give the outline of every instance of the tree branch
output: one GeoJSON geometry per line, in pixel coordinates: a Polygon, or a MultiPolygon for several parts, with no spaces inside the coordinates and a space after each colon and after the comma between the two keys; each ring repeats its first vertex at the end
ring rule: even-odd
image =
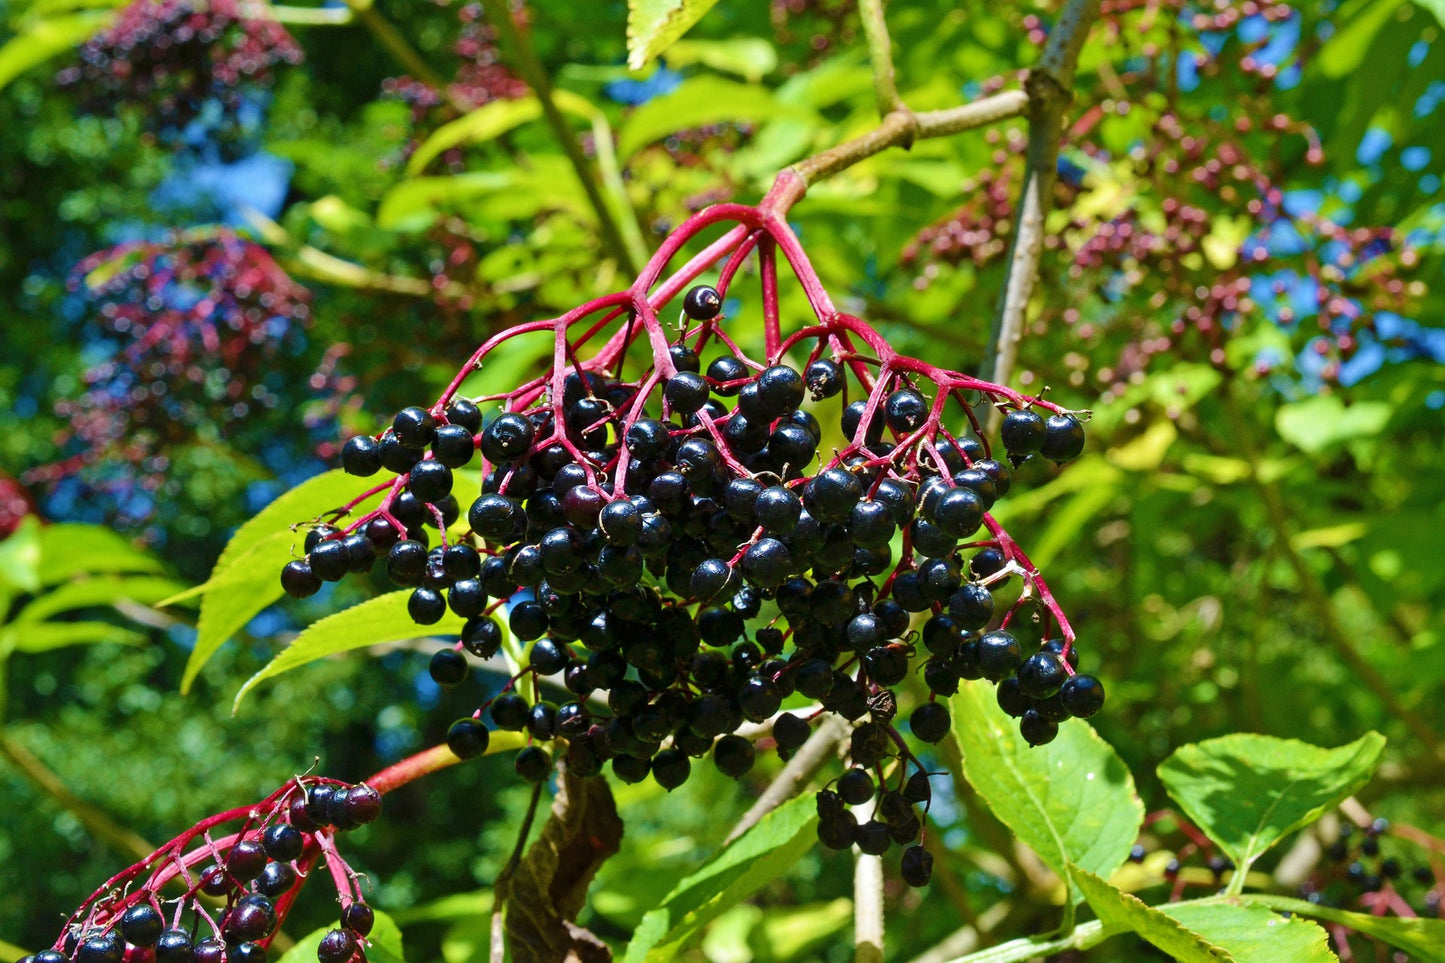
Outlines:
{"type": "MultiPolygon", "coordinates": [[[[884,925],[882,857],[862,853],[855,848],[854,897],[855,938],[855,963],[884,963],[884,925]]],[[[875,804],[872,800],[865,805],[854,810],[860,823],[873,819],[875,804]]]]}
{"type": "Polygon", "coordinates": [[[894,68],[891,55],[891,42],[884,15],[884,0],[859,0],[859,12],[873,68],[874,83],[880,116],[885,116],[896,111],[907,110],[897,90],[894,68]]]}
{"type": "Polygon", "coordinates": [[[784,767],[735,826],[724,841],[723,846],[728,845],[754,826],[769,812],[799,793],[829,758],[833,756],[851,730],[850,725],[837,716],[829,714],[810,737],[784,767]]]}
{"type": "Polygon", "coordinates": [[[1008,263],[1008,273],[996,313],[992,338],[994,350],[981,367],[980,378],[1006,384],[1012,375],[1027,308],[1037,280],[1046,222],[1055,176],[1064,110],[1072,98],[1071,88],[1079,51],[1099,10],[1100,0],[1070,0],[1051,32],[1038,65],[1028,75],[1025,86],[1029,102],[1029,138],[1024,186],[1018,209],[1008,263]]]}
{"type": "Polygon", "coordinates": [[[513,21],[508,4],[495,2],[484,4],[484,14],[497,31],[503,47],[511,52],[514,63],[523,79],[538,97],[545,119],[562,147],[597,217],[603,241],[626,275],[635,275],[640,267],[635,261],[610,210],[601,194],[591,167],[582,152],[574,133],[557,107],[550,78],[528,40],[513,21]]]}

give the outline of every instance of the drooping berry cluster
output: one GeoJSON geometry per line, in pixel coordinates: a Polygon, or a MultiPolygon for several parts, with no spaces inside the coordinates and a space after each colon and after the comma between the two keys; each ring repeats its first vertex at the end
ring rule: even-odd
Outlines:
{"type": "Polygon", "coordinates": [[[23,958],[17,963],[120,963],[124,960],[153,960],[157,963],[266,963],[271,939],[319,860],[325,863],[341,904],[339,926],[325,936],[318,951],[319,963],[344,963],[365,960],[364,945],[374,923],[373,910],[361,899],[353,874],[336,849],[336,834],[373,822],[381,812],[382,795],[370,785],[307,777],[292,780],[260,803],[211,816],[103,884],[67,921],[52,948],[23,958]]]}
{"type": "MultiPolygon", "coordinates": [[[[859,788],[841,797],[850,804],[881,791],[880,820],[851,824],[844,809],[826,815],[824,842],[878,847],[917,838],[922,822],[904,813],[923,791],[903,797],[909,767],[922,771],[895,724],[898,695],[922,647],[929,698],[908,714],[908,730],[922,742],[939,742],[952,725],[945,702],[963,679],[989,678],[1031,745],[1046,744],[1069,715],[1091,716],[1104,701],[1098,680],[1075,673],[1074,633],[1041,576],[989,511],[1010,489],[1013,467],[1034,456],[1064,463],[1081,453],[1085,433],[1077,416],[1043,400],[901,355],[861,320],[835,311],[786,224],[764,208],[721,205],[698,214],[673,235],[631,289],[586,304],[561,317],[519,326],[484,343],[434,405],[403,409],[381,435],[352,437],[341,453],[346,472],[389,477],[354,502],[382,494],[380,506],[342,528],[317,527],[280,575],[286,592],[301,598],[384,557],[390,580],[410,589],[408,612],[419,625],[434,625],[450,610],[466,620],[459,640],[433,656],[432,677],[446,687],[467,677],[468,659],[497,655],[507,634],[530,646],[505,691],[450,728],[448,743],[463,758],[486,751],[490,728],[524,732],[538,744],[562,740],[570,770],[586,776],[610,767],[625,782],[652,777],[669,790],[686,780],[693,759],[710,752],[721,771],[738,777],[753,765],[754,746],[736,730],[769,720],[778,750],[790,754],[811,735],[810,720],[831,711],[855,723],[850,752],[859,788]],[[472,400],[458,394],[463,382],[509,339],[545,330],[554,336],[553,370],[518,387],[472,400]],[[755,250],[762,287],[763,357],[753,358],[738,345],[745,321],[722,313],[729,286],[755,250]],[[798,275],[818,320],[785,337],[778,320],[777,251],[798,275]],[[724,218],[740,223],[652,292],[657,277],[684,240],[724,218]],[[993,457],[975,406],[981,402],[1006,408],[1000,433],[1008,464],[993,457]],[[1045,642],[1032,653],[1007,629],[1022,611],[1037,617],[1045,642]],[[479,453],[482,484],[463,512],[453,485],[479,453]],[[524,695],[538,679],[555,679],[571,697],[562,703],[524,695]],[[681,294],[680,327],[670,331],[657,312],[681,294]],[[799,715],[777,713],[795,692],[815,704],[799,715]],[[716,287],[692,282],[725,258],[716,287]]],[[[545,780],[553,763],[546,749],[530,744],[515,760],[524,779],[545,780]]],[[[926,879],[922,849],[908,857],[910,879],[926,879]]]]}
{"type": "Polygon", "coordinates": [[[269,85],[276,65],[300,63],[303,51],[278,21],[248,14],[238,0],[133,0],[120,14],[116,22],[81,47],[79,64],[61,71],[59,82],[83,90],[87,109],[112,113],[119,102],[143,106],[152,116],[155,131],[172,141],[212,103],[225,117],[233,117],[256,90],[269,85]]]}

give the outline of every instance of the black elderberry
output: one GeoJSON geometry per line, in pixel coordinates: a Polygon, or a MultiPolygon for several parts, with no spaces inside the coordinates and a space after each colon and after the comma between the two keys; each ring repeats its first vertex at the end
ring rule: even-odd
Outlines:
{"type": "Polygon", "coordinates": [[[909,659],[907,651],[901,646],[887,645],[871,648],[864,656],[864,666],[870,679],[879,685],[887,687],[899,684],[907,676],[909,659]]]}
{"type": "Polygon", "coordinates": [[[233,878],[242,882],[247,882],[259,876],[267,861],[267,856],[261,844],[257,841],[248,839],[236,843],[228,853],[226,859],[226,869],[233,878]]]}
{"type": "Polygon", "coordinates": [[[309,563],[304,560],[293,560],[283,567],[281,575],[282,588],[288,596],[295,598],[305,598],[315,594],[321,589],[323,582],[313,571],[309,563]]]}
{"type": "Polygon", "coordinates": [[[227,963],[267,963],[268,957],[268,952],[266,948],[258,943],[252,942],[241,942],[227,948],[227,963]]]}
{"type": "Polygon", "coordinates": [[[867,855],[880,856],[886,853],[892,842],[888,825],[878,820],[869,820],[858,826],[854,841],[860,851],[867,855]]]}
{"type": "Polygon", "coordinates": [[[873,798],[875,791],[875,785],[873,779],[864,768],[854,767],[844,772],[837,781],[837,794],[846,803],[850,805],[862,805],[873,798]]]}
{"type": "Polygon", "coordinates": [[[341,457],[342,468],[346,473],[360,477],[366,477],[376,474],[382,468],[382,462],[379,443],[373,437],[365,435],[357,435],[348,440],[342,448],[341,457]]]}
{"type": "Polygon", "coordinates": [[[321,541],[311,548],[307,557],[312,573],[324,581],[335,582],[343,578],[350,569],[350,559],[344,544],[340,539],[328,538],[321,541]]]}
{"type": "Polygon", "coordinates": [[[426,409],[413,406],[404,409],[395,416],[391,429],[401,444],[414,449],[421,449],[430,444],[434,436],[436,424],[434,417],[426,409]]]}
{"type": "Polygon", "coordinates": [[[535,428],[527,418],[517,413],[509,412],[501,415],[483,430],[480,437],[479,446],[484,457],[492,463],[507,463],[520,458],[528,452],[535,439],[535,428]]]}
{"type": "Polygon", "coordinates": [[[775,720],[772,731],[775,742],[780,750],[791,751],[798,749],[805,743],[811,734],[811,728],[807,721],[791,713],[783,713],[775,720]]]}
{"type": "MultiPolygon", "coordinates": [[[[195,959],[193,944],[190,934],[184,930],[171,929],[164,932],[156,943],[154,953],[156,963],[190,963],[195,959]]],[[[35,963],[42,963],[38,954],[35,963]]]]}
{"type": "Polygon", "coordinates": [[[838,626],[844,624],[855,612],[856,596],[847,583],[837,579],[826,579],[814,586],[808,597],[809,611],[812,618],[826,626],[838,626]]]}
{"type": "Polygon", "coordinates": [[[1071,715],[1080,718],[1087,718],[1097,713],[1103,706],[1105,699],[1104,689],[1100,681],[1094,676],[1082,674],[1076,674],[1063,683],[1059,693],[1065,707],[1071,715]]]}
{"type": "Polygon", "coordinates": [[[953,488],[940,496],[934,506],[931,522],[947,536],[957,539],[968,538],[981,526],[986,508],[978,493],[966,488],[953,488]]]}
{"type": "Polygon", "coordinates": [[[1021,646],[1016,638],[1007,632],[995,631],[986,634],[978,640],[978,661],[984,677],[991,681],[996,682],[1016,673],[1022,662],[1021,646]]]}
{"type": "Polygon", "coordinates": [[[843,522],[849,518],[854,507],[862,499],[863,489],[858,480],[851,472],[838,468],[832,468],[819,473],[804,486],[803,502],[809,513],[822,522],[843,522]]]}
{"type": "Polygon", "coordinates": [[[809,364],[805,370],[804,381],[807,389],[813,400],[818,401],[835,396],[842,390],[844,383],[844,374],[840,365],[830,359],[817,359],[809,364]]]}
{"type": "Polygon", "coordinates": [[[138,947],[148,947],[157,943],[165,928],[165,921],[159,911],[151,904],[141,903],[128,908],[121,918],[119,929],[126,942],[138,947]]]}
{"type": "Polygon", "coordinates": [[[408,484],[408,490],[423,502],[434,502],[451,492],[453,481],[451,470],[436,460],[430,459],[419,462],[411,469],[408,484]]]}
{"type": "Polygon", "coordinates": [[[744,716],[750,721],[760,722],[770,717],[779,710],[783,695],[772,680],[753,675],[744,684],[738,694],[738,704],[744,716]]]}
{"type": "Polygon", "coordinates": [[[305,812],[317,827],[329,825],[330,800],[336,791],[336,787],[330,784],[321,784],[307,787],[305,812]]]}
{"type": "Polygon", "coordinates": [[[777,466],[779,470],[785,465],[795,471],[810,462],[816,453],[818,440],[807,428],[796,424],[782,424],[769,435],[767,441],[767,450],[770,458],[777,466]]]}
{"type": "Polygon", "coordinates": [[[692,414],[702,409],[709,399],[710,387],[701,375],[684,370],[669,379],[665,385],[663,395],[667,406],[673,413],[692,414]]]}
{"type": "Polygon", "coordinates": [[[280,862],[270,862],[254,883],[257,893],[274,899],[289,891],[296,883],[298,878],[296,872],[288,863],[280,862]]]}
{"type": "Polygon", "coordinates": [[[432,445],[433,458],[437,463],[449,468],[462,468],[471,461],[476,450],[473,432],[460,425],[451,424],[437,427],[432,445]]]}
{"type": "Polygon", "coordinates": [[[53,950],[43,950],[37,953],[32,957],[33,963],[69,963],[68,959],[64,953],[51,949],[53,950]]]}
{"type": "Polygon", "coordinates": [[[997,498],[1002,498],[1007,495],[1011,487],[1011,470],[1002,463],[994,459],[976,459],[973,466],[987,474],[994,482],[997,498]]]}
{"type": "MultiPolygon", "coordinates": [[[[851,440],[856,440],[865,413],[867,409],[867,401],[860,400],[851,403],[845,408],[840,421],[840,426],[845,437],[851,440]]],[[[865,444],[874,444],[881,440],[884,425],[882,418],[878,417],[875,411],[875,415],[869,422],[863,440],[865,444]]]]}
{"type": "Polygon", "coordinates": [[[1039,449],[1039,454],[1048,459],[1057,463],[1064,463],[1078,457],[1082,452],[1085,442],[1085,434],[1082,424],[1073,414],[1059,413],[1049,417],[1045,426],[1044,438],[1039,449]]]}
{"type": "Polygon", "coordinates": [[[818,840],[827,848],[835,850],[845,850],[854,844],[858,828],[856,818],[847,810],[841,810],[835,813],[820,817],[817,827],[818,840]]]}
{"type": "Polygon", "coordinates": [[[124,957],[124,942],[117,933],[113,932],[91,936],[82,941],[75,952],[75,963],[121,963],[124,957]]]}
{"type": "Polygon", "coordinates": [[[854,729],[850,738],[850,757],[855,765],[869,767],[881,762],[892,747],[887,728],[883,725],[875,722],[868,722],[861,725],[854,729]]]}
{"type": "Polygon", "coordinates": [[[1031,409],[1016,409],[1008,412],[1004,418],[1000,431],[1005,447],[1013,459],[1020,460],[1039,451],[1045,440],[1046,428],[1044,418],[1031,409]]]}
{"type": "Polygon", "coordinates": [[[497,728],[506,731],[520,731],[525,727],[530,706],[524,698],[515,692],[506,692],[497,696],[492,702],[489,710],[493,721],[497,728]]]}
{"type": "Polygon", "coordinates": [[[660,751],[653,758],[651,765],[653,777],[657,783],[669,792],[683,784],[690,774],[691,768],[690,760],[687,754],[681,750],[673,748],[660,751]]]}
{"type": "Polygon", "coordinates": [[[950,696],[957,693],[960,679],[957,672],[949,662],[942,658],[935,658],[927,661],[924,665],[924,681],[930,692],[943,696],[950,696]]]}
{"type": "Polygon", "coordinates": [[[949,615],[960,628],[966,631],[974,631],[986,626],[994,614],[994,600],[987,587],[981,584],[970,582],[962,585],[948,597],[949,615]]]}
{"type": "Polygon", "coordinates": [[[276,921],[274,910],[269,913],[261,907],[251,903],[241,902],[236,905],[227,916],[222,926],[222,931],[229,942],[250,942],[262,939],[269,935],[274,928],[276,921]]]}
{"type": "Polygon", "coordinates": [[[377,453],[382,467],[397,474],[406,473],[426,455],[423,447],[407,447],[399,440],[392,430],[384,432],[377,444],[377,453]]]}
{"type": "Polygon", "coordinates": [[[547,701],[540,701],[527,710],[526,729],[531,736],[540,741],[549,741],[556,736],[556,705],[547,701]]]}
{"type": "Polygon", "coordinates": [[[772,534],[783,536],[791,534],[798,523],[803,508],[802,501],[795,492],[781,485],[767,487],[757,495],[753,508],[754,520],[772,534]]]}
{"type": "Polygon", "coordinates": [[[792,572],[793,560],[785,544],[777,539],[765,537],[748,547],[741,558],[741,566],[744,577],[751,583],[765,589],[773,589],[780,585],[792,572]]]}
{"type": "Polygon", "coordinates": [[[407,606],[408,613],[412,620],[420,625],[430,625],[439,622],[447,612],[447,605],[444,597],[436,588],[420,587],[413,590],[408,599],[407,606]]]}
{"type": "Polygon", "coordinates": [[[429,665],[429,675],[438,686],[449,689],[461,684],[467,677],[469,668],[466,658],[462,653],[452,648],[444,648],[434,653],[429,665]]]}
{"type": "Polygon", "coordinates": [[[928,743],[938,743],[948,734],[951,724],[951,718],[945,705],[940,702],[925,702],[915,708],[909,718],[910,729],[915,736],[928,743]]]}
{"type": "MultiPolygon", "coordinates": [[[[522,602],[513,606],[509,614],[509,625],[514,636],[522,641],[531,641],[539,638],[546,632],[548,621],[546,613],[540,604],[533,602],[522,602]]],[[[560,664],[556,671],[560,671],[560,664]]]]}
{"type": "Polygon", "coordinates": [[[998,685],[995,693],[997,704],[1008,715],[1015,718],[1022,717],[1025,712],[1032,708],[1032,701],[1024,694],[1016,677],[1010,677],[1002,680],[998,685]]]}
{"type": "Polygon", "coordinates": [[[722,299],[720,293],[713,287],[706,285],[696,285],[687,291],[683,300],[683,311],[691,320],[702,321],[710,320],[718,316],[722,308],[722,299]]]}
{"type": "Polygon", "coordinates": [[[396,584],[404,586],[419,586],[425,574],[428,555],[427,549],[421,542],[408,539],[396,543],[388,553],[387,570],[389,578],[396,584]]]}
{"type": "Polygon", "coordinates": [[[529,666],[541,676],[551,676],[563,671],[571,657],[570,652],[565,645],[550,637],[538,639],[529,652],[529,666]]]}
{"type": "Polygon", "coordinates": [[[755,751],[751,742],[744,737],[730,734],[722,737],[712,747],[714,763],[722,774],[735,778],[743,776],[752,768],[755,758],[755,751]]]}
{"type": "Polygon", "coordinates": [[[848,527],[848,533],[854,545],[871,548],[887,545],[893,536],[896,529],[896,519],[893,507],[881,501],[865,500],[858,502],[851,511],[848,527]]]}
{"type": "Polygon", "coordinates": [[[923,562],[917,570],[919,589],[928,600],[935,602],[940,602],[948,598],[959,587],[961,579],[957,564],[947,558],[932,558],[923,562]]]}
{"type": "Polygon", "coordinates": [[[1019,668],[1017,675],[1022,693],[1034,699],[1045,699],[1055,694],[1069,677],[1059,659],[1050,652],[1038,652],[1026,659],[1019,668]]]}
{"type": "Polygon", "coordinates": [[[462,398],[455,398],[445,410],[445,418],[450,425],[462,427],[474,434],[481,429],[482,415],[480,408],[468,399],[462,398]]]}
{"type": "Polygon", "coordinates": [[[833,667],[821,659],[812,659],[804,662],[799,666],[795,674],[795,680],[798,692],[811,699],[825,699],[832,690],[835,678],[833,667]]]}
{"type": "Polygon", "coordinates": [[[933,867],[933,855],[921,846],[914,845],[904,851],[901,862],[901,876],[907,884],[916,888],[928,885],[930,880],[933,867]]]}
{"type": "Polygon", "coordinates": [[[323,936],[318,946],[317,955],[319,963],[347,963],[358,951],[358,943],[355,934],[347,929],[332,929],[323,936]]]}
{"type": "MultiPolygon", "coordinates": [[[[716,386],[731,382],[737,382],[748,377],[750,370],[742,360],[732,355],[723,355],[714,359],[707,368],[706,375],[716,386]]],[[[741,385],[728,388],[713,387],[716,394],[726,397],[737,395],[741,385]]]]}
{"type": "Polygon", "coordinates": [[[281,823],[276,823],[267,828],[262,835],[262,846],[269,859],[281,862],[289,862],[300,857],[303,851],[305,842],[302,833],[292,826],[281,823]]]}
{"type": "Polygon", "coordinates": [[[872,612],[856,614],[846,625],[845,635],[849,645],[856,651],[865,652],[887,640],[879,620],[872,612]]]}
{"type": "Polygon", "coordinates": [[[221,939],[213,937],[203,940],[196,944],[193,951],[195,963],[228,963],[228,959],[226,943],[221,939]]]}
{"type": "Polygon", "coordinates": [[[1058,724],[1046,719],[1033,709],[1028,709],[1020,719],[1020,731],[1027,743],[1035,747],[1049,743],[1058,735],[1058,724]]]}
{"type": "Polygon", "coordinates": [[[587,732],[592,722],[591,712],[581,702],[568,702],[560,705],[557,710],[556,723],[558,733],[564,736],[574,737],[587,732]]]}
{"type": "Polygon", "coordinates": [[[923,425],[929,413],[929,406],[922,394],[910,388],[903,388],[892,392],[884,402],[884,416],[888,427],[897,435],[901,436],[913,431],[923,425]]]}
{"type": "Polygon", "coordinates": [[[727,562],[718,558],[710,558],[701,561],[693,571],[689,582],[691,595],[704,602],[710,601],[723,593],[734,579],[734,572],[727,562]]]}
{"type": "Polygon", "coordinates": [[[468,759],[485,754],[490,740],[490,733],[486,726],[477,719],[466,717],[452,723],[446,735],[446,742],[450,750],[461,759],[468,759]]]}
{"type": "Polygon", "coordinates": [[[918,769],[906,781],[902,794],[904,799],[911,803],[918,804],[925,804],[931,801],[931,787],[928,773],[918,769]]]}

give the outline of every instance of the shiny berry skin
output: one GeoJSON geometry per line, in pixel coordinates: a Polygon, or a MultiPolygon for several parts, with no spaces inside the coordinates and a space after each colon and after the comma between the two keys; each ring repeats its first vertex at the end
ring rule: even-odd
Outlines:
{"type": "Polygon", "coordinates": [[[266,948],[255,942],[243,942],[227,948],[227,963],[267,963],[268,955],[266,948]]]}
{"type": "Polygon", "coordinates": [[[1046,426],[1044,418],[1031,409],[1016,409],[1008,412],[1003,421],[1000,431],[1001,437],[1009,454],[1016,458],[1026,457],[1038,452],[1043,444],[1046,436],[1046,426]]]}
{"type": "Polygon", "coordinates": [[[844,772],[837,781],[837,792],[844,802],[850,805],[862,805],[874,797],[875,785],[873,779],[865,769],[856,767],[844,772]]]}
{"type": "Polygon", "coordinates": [[[266,854],[270,859],[280,862],[290,862],[300,857],[304,849],[305,839],[301,832],[292,826],[278,822],[267,828],[262,834],[262,845],[266,854]]]}
{"type": "Polygon", "coordinates": [[[346,963],[356,954],[358,947],[356,935],[347,929],[332,929],[323,936],[317,950],[318,963],[346,963]]]}
{"type": "MultiPolygon", "coordinates": [[[[709,365],[706,372],[706,377],[716,384],[740,381],[748,377],[752,370],[740,359],[731,355],[721,355],[713,360],[709,365]]],[[[736,395],[740,389],[740,385],[729,388],[713,388],[716,393],[725,397],[736,395]]]]}
{"type": "Polygon", "coordinates": [[[195,958],[193,943],[190,935],[186,930],[170,929],[163,933],[155,945],[155,963],[191,963],[195,958]]]}
{"type": "Polygon", "coordinates": [[[1082,425],[1074,415],[1066,413],[1059,413],[1051,416],[1046,422],[1044,439],[1039,449],[1039,454],[1048,459],[1060,464],[1075,459],[1082,453],[1085,442],[1085,433],[1082,425]]]}
{"type": "Polygon", "coordinates": [[[145,947],[155,945],[165,930],[165,921],[161,914],[151,905],[142,903],[131,907],[124,913],[120,921],[119,930],[125,941],[133,945],[145,947]]]}
{"type": "Polygon", "coordinates": [[[323,585],[323,581],[315,574],[307,561],[298,559],[288,563],[282,568],[281,581],[283,591],[290,597],[299,599],[315,595],[323,585]]]}
{"type": "Polygon", "coordinates": [[[758,390],[759,401],[776,417],[796,409],[802,403],[804,394],[804,380],[796,370],[786,365],[774,365],[764,370],[758,377],[756,382],[758,390]]]}
{"type": "Polygon", "coordinates": [[[116,932],[112,931],[104,934],[92,936],[84,940],[75,951],[75,963],[121,963],[124,957],[124,942],[116,932]]]}
{"type": "Polygon", "coordinates": [[[858,825],[854,816],[845,810],[820,818],[817,827],[818,840],[826,847],[833,850],[844,850],[853,845],[856,839],[858,825]]]}
{"type": "Polygon", "coordinates": [[[466,398],[457,398],[452,401],[445,411],[446,420],[450,425],[463,427],[473,435],[481,429],[482,421],[482,413],[476,404],[466,398]]]}
{"type": "Polygon", "coordinates": [[[714,319],[720,314],[722,307],[722,299],[720,293],[713,287],[706,285],[696,285],[687,291],[684,296],[682,308],[685,314],[692,320],[703,321],[714,319]]]}
{"type": "Polygon", "coordinates": [[[977,583],[965,583],[952,593],[948,602],[950,616],[958,627],[965,631],[974,631],[985,627],[994,615],[994,599],[987,587],[977,583]]]}
{"type": "Polygon", "coordinates": [[[678,749],[667,749],[657,753],[652,762],[652,774],[657,783],[669,792],[683,784],[690,774],[691,768],[690,761],[686,753],[678,749]]]}
{"type": "Polygon", "coordinates": [[[382,466],[379,444],[373,437],[365,435],[357,435],[348,440],[343,447],[341,455],[342,468],[346,473],[360,477],[368,477],[380,471],[382,466]]]}
{"type": "Polygon", "coordinates": [[[226,917],[221,929],[229,942],[251,942],[262,939],[269,935],[274,928],[276,921],[274,910],[268,913],[266,909],[251,903],[242,902],[237,904],[226,917]]]}
{"type": "Polygon", "coordinates": [[[848,519],[854,507],[861,499],[864,492],[857,478],[851,473],[840,468],[832,468],[819,473],[804,486],[803,502],[809,513],[822,522],[841,522],[848,519]]]}
{"type": "Polygon", "coordinates": [[[985,509],[983,501],[977,493],[968,488],[954,488],[940,496],[934,508],[932,522],[947,536],[957,539],[968,538],[981,526],[985,509]]]}
{"type": "Polygon", "coordinates": [[[883,409],[886,424],[897,436],[902,436],[917,429],[924,424],[929,413],[929,405],[923,395],[912,389],[904,388],[892,392],[885,401],[883,409]]]}
{"type": "Polygon", "coordinates": [[[226,859],[226,870],[237,880],[247,882],[259,876],[266,863],[267,857],[262,845],[254,840],[247,839],[236,843],[228,853],[226,859]]]}
{"type": "Polygon", "coordinates": [[[436,422],[431,413],[415,405],[404,409],[395,416],[391,429],[400,443],[408,448],[421,449],[429,445],[434,437],[436,422]]]}
{"type": "Polygon", "coordinates": [[[1051,653],[1039,652],[1031,656],[1019,667],[1017,675],[1020,688],[1024,694],[1034,699],[1045,699],[1055,694],[1069,677],[1059,659],[1051,653]]]}
{"type": "Polygon", "coordinates": [[[440,592],[431,588],[421,587],[413,590],[407,601],[408,614],[414,622],[420,625],[431,625],[437,623],[445,616],[447,609],[446,600],[440,592]]]}
{"type": "Polygon", "coordinates": [[[528,746],[520,750],[514,760],[514,771],[525,781],[531,783],[539,783],[545,781],[550,775],[553,767],[552,758],[544,749],[536,746],[528,746]]]}
{"type": "Polygon", "coordinates": [[[476,449],[473,433],[465,427],[458,425],[445,425],[437,428],[432,445],[433,457],[436,462],[448,468],[462,468],[472,460],[476,449]]]}
{"type": "Polygon", "coordinates": [[[945,704],[938,702],[925,702],[914,709],[909,719],[910,731],[918,738],[929,743],[938,743],[948,734],[951,724],[950,716],[945,704]]]}
{"type": "Polygon", "coordinates": [[[535,430],[531,422],[520,414],[510,412],[501,415],[482,431],[479,446],[484,457],[492,463],[508,463],[525,455],[535,441],[535,430]]]}
{"type": "Polygon", "coordinates": [[[254,883],[257,892],[273,899],[278,898],[291,889],[296,884],[298,877],[295,871],[288,863],[278,862],[270,862],[254,883]]]}
{"type": "Polygon", "coordinates": [[[753,584],[765,589],[774,589],[787,578],[793,569],[793,561],[785,544],[778,540],[767,537],[760,539],[745,551],[740,562],[744,577],[753,584]]]}
{"type": "Polygon", "coordinates": [[[1022,662],[1021,648],[1016,638],[1004,631],[996,631],[985,634],[978,640],[978,654],[979,664],[985,678],[997,682],[1016,672],[1022,662]]]}
{"type": "Polygon", "coordinates": [[[434,653],[429,665],[429,674],[433,681],[442,688],[449,689],[461,684],[468,676],[469,666],[464,655],[454,649],[444,648],[434,653]]]}
{"type": "Polygon", "coordinates": [[[209,938],[196,944],[193,953],[194,963],[227,963],[228,959],[225,941],[215,938],[209,938]]]}
{"type": "Polygon", "coordinates": [[[839,364],[829,359],[818,359],[808,365],[804,373],[804,382],[809,394],[813,400],[818,401],[835,396],[842,390],[845,380],[843,370],[839,364]]]}
{"type": "Polygon", "coordinates": [[[723,774],[737,779],[746,774],[753,766],[755,759],[755,751],[751,742],[742,736],[730,734],[722,737],[713,746],[714,763],[723,774]]]}
{"type": "Polygon", "coordinates": [[[348,819],[355,825],[366,825],[374,821],[380,815],[382,807],[382,795],[375,789],[363,783],[351,787],[347,793],[345,808],[348,819]]]}
{"type": "Polygon", "coordinates": [[[434,458],[418,462],[410,471],[408,489],[422,502],[435,503],[450,493],[453,485],[452,471],[434,458]]]}
{"type": "Polygon", "coordinates": [[[1103,706],[1105,699],[1104,688],[1098,679],[1092,675],[1078,674],[1068,679],[1059,690],[1063,703],[1071,715],[1078,718],[1087,718],[1098,712],[1103,706]]]}
{"type": "Polygon", "coordinates": [[[1047,720],[1037,711],[1030,709],[1025,712],[1020,720],[1020,731],[1027,743],[1031,746],[1035,747],[1049,743],[1057,736],[1058,730],[1057,723],[1047,720]]]}

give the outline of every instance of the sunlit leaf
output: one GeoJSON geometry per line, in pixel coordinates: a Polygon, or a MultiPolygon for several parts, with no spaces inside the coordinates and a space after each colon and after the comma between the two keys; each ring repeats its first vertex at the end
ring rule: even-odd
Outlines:
{"type": "Polygon", "coordinates": [[[630,0],[627,32],[628,44],[628,64],[631,69],[640,70],[653,58],[663,52],[706,14],[718,0],[630,0]]]}
{"type": "Polygon", "coordinates": [[[1072,865],[1073,878],[1096,915],[1109,929],[1130,930],[1181,963],[1217,963],[1234,960],[1228,951],[1213,945],[1197,933],[1191,931],[1169,916],[1149,906],[1136,897],[1118,889],[1102,878],[1072,865]]]}
{"type": "Polygon", "coordinates": [[[21,74],[78,45],[103,28],[114,15],[108,10],[77,13],[34,21],[0,47],[0,90],[5,87],[21,74]]]}
{"type": "Polygon", "coordinates": [[[1220,901],[1213,903],[1162,904],[1158,909],[1208,941],[1226,950],[1239,963],[1331,963],[1338,958],[1329,948],[1326,931],[1311,921],[1298,917],[1286,918],[1259,906],[1220,901]]]}

